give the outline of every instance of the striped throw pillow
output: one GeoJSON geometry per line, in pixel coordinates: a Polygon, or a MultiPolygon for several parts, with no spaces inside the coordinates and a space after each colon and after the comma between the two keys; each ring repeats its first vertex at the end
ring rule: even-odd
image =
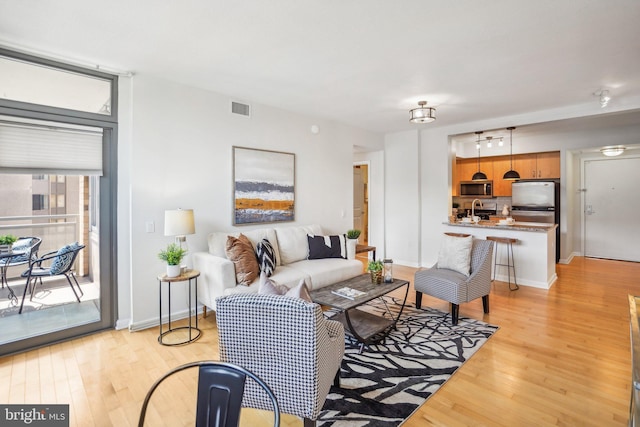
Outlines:
{"type": "Polygon", "coordinates": [[[260,242],[256,245],[256,250],[260,271],[265,273],[268,278],[274,273],[276,265],[276,261],[275,252],[269,240],[265,238],[260,242]]]}

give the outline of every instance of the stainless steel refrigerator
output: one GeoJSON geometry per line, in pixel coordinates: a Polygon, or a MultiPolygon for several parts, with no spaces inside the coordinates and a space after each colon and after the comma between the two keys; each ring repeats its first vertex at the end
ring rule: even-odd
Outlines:
{"type": "MultiPolygon", "coordinates": [[[[539,181],[520,181],[512,183],[512,217],[517,221],[549,223],[554,223],[559,225],[560,213],[559,192],[559,182],[551,181],[539,181]]],[[[559,262],[560,250],[560,231],[558,226],[556,229],[556,262],[559,262]]]]}

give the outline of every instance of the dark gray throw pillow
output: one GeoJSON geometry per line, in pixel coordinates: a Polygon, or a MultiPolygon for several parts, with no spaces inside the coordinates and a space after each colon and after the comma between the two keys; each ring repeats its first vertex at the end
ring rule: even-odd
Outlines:
{"type": "Polygon", "coordinates": [[[309,252],[308,259],[339,258],[347,258],[346,247],[346,237],[343,233],[343,235],[318,236],[314,235],[307,235],[309,248],[309,252]]]}
{"type": "Polygon", "coordinates": [[[256,252],[260,269],[260,271],[265,273],[268,278],[273,274],[275,270],[276,262],[275,252],[269,240],[265,238],[257,244],[256,248],[256,252]]]}

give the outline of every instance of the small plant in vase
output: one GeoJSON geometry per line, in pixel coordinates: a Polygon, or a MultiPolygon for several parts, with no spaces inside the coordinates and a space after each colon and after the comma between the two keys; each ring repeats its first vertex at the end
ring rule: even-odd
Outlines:
{"type": "Polygon", "coordinates": [[[371,276],[371,282],[374,284],[381,284],[382,281],[383,263],[382,261],[369,261],[367,269],[371,276]]]}
{"type": "Polygon", "coordinates": [[[18,239],[14,236],[10,234],[6,234],[8,235],[4,235],[0,236],[0,251],[5,252],[7,252],[11,250],[13,243],[15,243],[18,239]]]}
{"type": "Polygon", "coordinates": [[[356,229],[352,229],[347,231],[346,235],[348,239],[352,239],[357,240],[359,237],[361,233],[361,230],[356,229]]]}
{"type": "Polygon", "coordinates": [[[180,263],[186,254],[186,250],[181,248],[178,244],[174,243],[170,243],[165,250],[161,250],[158,254],[158,258],[163,261],[167,262],[167,277],[175,277],[180,275],[180,263]]]}

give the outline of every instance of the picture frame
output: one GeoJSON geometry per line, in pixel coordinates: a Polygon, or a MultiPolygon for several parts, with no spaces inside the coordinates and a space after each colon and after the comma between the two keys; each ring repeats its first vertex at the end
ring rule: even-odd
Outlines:
{"type": "Polygon", "coordinates": [[[295,220],[295,153],[290,153],[245,147],[233,146],[233,225],[246,225],[260,223],[287,222],[295,220]]]}

